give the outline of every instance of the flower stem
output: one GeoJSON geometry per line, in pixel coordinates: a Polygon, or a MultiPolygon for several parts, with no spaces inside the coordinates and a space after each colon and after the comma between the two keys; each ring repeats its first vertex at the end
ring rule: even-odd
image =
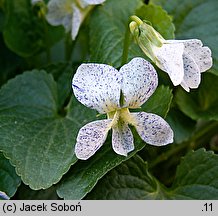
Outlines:
{"type": "Polygon", "coordinates": [[[42,19],[44,30],[45,36],[46,50],[47,62],[50,63],[51,61],[51,54],[50,45],[49,47],[50,40],[48,31],[48,27],[44,16],[42,19]]]}
{"type": "Polygon", "coordinates": [[[213,135],[217,133],[218,129],[218,122],[211,122],[211,124],[209,125],[207,125],[200,130],[195,133],[188,141],[182,143],[162,154],[154,160],[150,162],[149,167],[150,169],[153,168],[162,162],[167,160],[167,159],[172,157],[174,155],[182,150],[189,149],[189,148],[194,149],[196,149],[201,146],[213,135]]]}
{"type": "Polygon", "coordinates": [[[143,24],[143,21],[138,17],[134,15],[130,17],[132,21],[134,21],[139,25],[143,24]]]}
{"type": "Polygon", "coordinates": [[[69,33],[67,33],[65,39],[65,59],[66,61],[70,61],[71,58],[74,45],[74,41],[72,41],[71,34],[69,33]]]}
{"type": "Polygon", "coordinates": [[[130,42],[130,33],[129,26],[128,24],[126,29],[125,36],[123,49],[122,58],[121,65],[123,65],[127,63],[128,59],[128,54],[130,42]]]}

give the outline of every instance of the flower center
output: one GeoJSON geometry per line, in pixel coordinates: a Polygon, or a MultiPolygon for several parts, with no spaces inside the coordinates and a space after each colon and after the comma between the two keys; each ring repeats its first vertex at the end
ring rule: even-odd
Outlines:
{"type": "Polygon", "coordinates": [[[111,112],[107,114],[108,119],[112,119],[111,126],[112,127],[116,125],[121,121],[125,122],[129,124],[134,125],[134,121],[130,113],[128,108],[122,108],[120,109],[119,109],[115,111],[111,112]]]}

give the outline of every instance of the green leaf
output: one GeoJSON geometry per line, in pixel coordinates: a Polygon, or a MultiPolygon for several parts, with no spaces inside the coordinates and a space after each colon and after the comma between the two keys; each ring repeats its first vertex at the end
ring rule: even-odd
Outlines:
{"type": "Polygon", "coordinates": [[[9,50],[5,45],[4,41],[3,40],[2,34],[0,34],[0,48],[1,52],[0,65],[0,72],[1,70],[0,77],[0,86],[5,83],[8,79],[15,76],[16,72],[18,72],[21,67],[23,66],[24,62],[21,58],[14,53],[9,50]]]}
{"type": "Polygon", "coordinates": [[[41,68],[52,74],[54,78],[57,82],[58,94],[58,99],[60,108],[62,107],[71,94],[72,90],[71,91],[72,79],[72,75],[75,70],[76,66],[72,67],[71,64],[63,63],[58,63],[56,64],[51,64],[44,68],[41,68]]]}
{"type": "Polygon", "coordinates": [[[154,193],[157,187],[156,183],[154,179],[148,175],[147,170],[146,164],[138,157],[133,157],[133,159],[129,159],[132,155],[132,154],[126,158],[117,155],[115,160],[114,155],[102,148],[100,153],[104,160],[104,161],[99,160],[95,155],[90,161],[77,163],[75,167],[73,167],[71,175],[66,178],[62,183],[57,191],[59,196],[66,199],[80,199],[84,197],[87,193],[91,191],[96,184],[99,179],[107,172],[113,168],[118,165],[123,161],[127,160],[127,162],[123,163],[119,166],[108,173],[103,179],[99,181],[96,188],[94,194],[98,193],[98,191],[103,192],[97,196],[91,198],[98,199],[106,199],[107,193],[105,192],[112,190],[110,198],[113,199],[118,199],[137,198],[141,197],[145,198],[158,197],[158,193],[156,194],[154,193]],[[119,187],[122,194],[116,194],[115,188],[119,187]],[[126,170],[122,171],[123,167],[127,169],[126,166],[130,166],[128,175],[126,170]],[[130,190],[128,197],[124,197],[127,193],[128,190],[130,190]],[[113,162],[114,166],[108,166],[113,162]],[[110,182],[112,184],[109,186],[110,182]],[[136,188],[134,191],[134,186],[136,188]],[[134,176],[130,175],[134,174],[134,176]]]}
{"type": "Polygon", "coordinates": [[[114,199],[118,200],[120,199],[124,200],[129,199],[186,199],[211,200],[218,199],[218,156],[211,152],[206,152],[203,148],[194,152],[189,152],[183,159],[177,169],[176,176],[172,187],[168,188],[165,187],[154,178],[148,171],[147,164],[138,156],[133,157],[108,173],[105,177],[101,179],[92,192],[87,195],[86,199],[114,199]]]}
{"type": "Polygon", "coordinates": [[[56,192],[56,188],[57,187],[53,186],[45,190],[31,190],[27,185],[21,184],[21,185],[18,189],[16,193],[16,200],[58,200],[58,197],[56,192]]]}
{"type": "MultiPolygon", "coordinates": [[[[129,0],[120,0],[118,5],[116,0],[112,0],[110,1],[106,1],[103,6],[97,8],[97,10],[93,14],[90,21],[90,39],[91,61],[104,63],[113,65],[115,67],[120,67],[121,65],[124,46],[124,43],[128,43],[128,38],[129,28],[130,16],[136,14],[142,18],[147,20],[151,22],[155,28],[156,28],[167,38],[174,38],[174,27],[171,19],[164,10],[159,7],[152,5],[142,5],[142,2],[139,0],[135,1],[129,0]]],[[[128,60],[130,60],[134,57],[140,56],[145,58],[145,54],[141,51],[137,44],[132,41],[129,47],[129,55],[128,60]]]]}
{"type": "Polygon", "coordinates": [[[172,17],[168,15],[166,11],[161,7],[156,5],[150,4],[148,5],[144,5],[139,9],[136,11],[136,15],[140,17],[142,19],[149,21],[156,30],[161,33],[162,36],[166,39],[174,39],[175,35],[174,36],[175,27],[173,23],[172,22],[172,17]]]}
{"type": "Polygon", "coordinates": [[[17,175],[14,168],[9,162],[3,155],[0,151],[0,191],[4,192],[7,196],[12,197],[15,193],[21,182],[19,175],[18,177],[17,175]]]}
{"type": "Polygon", "coordinates": [[[115,0],[111,0],[105,2],[103,6],[98,7],[96,11],[92,15],[90,22],[90,40],[91,62],[99,62],[113,65],[115,67],[120,67],[121,65],[122,55],[124,44],[125,37],[125,33],[128,28],[129,20],[130,16],[134,14],[136,9],[142,5],[142,0],[136,0],[135,1],[129,0],[120,0],[119,3],[115,0]]]}
{"type": "Polygon", "coordinates": [[[198,151],[188,153],[184,158],[181,163],[178,167],[174,183],[170,193],[172,199],[188,199],[209,200],[218,200],[218,155],[216,155],[212,152],[207,152],[203,149],[199,149],[198,151]]]}
{"type": "Polygon", "coordinates": [[[116,168],[109,172],[97,185],[93,190],[86,198],[89,199],[96,199],[119,200],[135,200],[142,199],[146,200],[153,199],[162,199],[166,196],[162,193],[164,192],[162,187],[154,177],[150,175],[148,171],[147,164],[140,157],[136,155],[127,161],[123,163],[116,168]]]}
{"type": "Polygon", "coordinates": [[[58,27],[53,27],[47,24],[44,18],[40,18],[34,11],[29,0],[6,0],[4,6],[6,19],[4,29],[3,31],[5,42],[9,48],[17,54],[23,57],[30,57],[43,50],[48,49],[57,41],[63,36],[63,29],[58,27]]]}
{"type": "Polygon", "coordinates": [[[36,71],[28,72],[18,76],[3,86],[0,92],[0,148],[15,167],[17,172],[21,177],[24,183],[28,185],[33,189],[42,189],[47,188],[61,179],[62,175],[68,171],[71,165],[77,161],[77,159],[74,154],[74,147],[78,130],[85,123],[95,117],[94,112],[86,108],[80,104],[73,98],[70,104],[66,109],[66,116],[59,116],[58,87],[52,76],[43,71],[36,71]]]}
{"type": "Polygon", "coordinates": [[[169,14],[173,16],[174,23],[176,27],[176,39],[185,39],[196,38],[201,39],[203,43],[211,48],[214,61],[213,68],[214,73],[218,74],[218,50],[217,46],[218,42],[218,30],[217,26],[218,14],[217,12],[218,8],[217,0],[206,0],[208,1],[200,0],[185,0],[181,2],[180,0],[151,0],[150,2],[155,4],[159,4],[168,11],[169,14]]]}
{"type": "Polygon", "coordinates": [[[173,96],[172,91],[169,87],[166,87],[162,85],[163,86],[159,86],[154,93],[148,100],[143,106],[142,104],[142,109],[143,111],[153,113],[159,115],[165,118],[168,112],[169,111],[173,96]]]}
{"type": "Polygon", "coordinates": [[[174,109],[176,108],[170,110],[167,116],[166,121],[170,124],[173,129],[174,133],[174,139],[176,143],[181,143],[188,140],[194,131],[195,130],[196,122],[189,118],[185,115],[178,109],[174,109]]]}
{"type": "Polygon", "coordinates": [[[204,73],[202,76],[202,82],[198,90],[194,90],[190,93],[186,93],[186,92],[180,88],[176,94],[176,101],[179,106],[179,107],[186,115],[195,120],[201,119],[208,120],[218,120],[218,114],[217,110],[218,104],[218,94],[217,96],[218,88],[218,76],[214,75],[210,73],[204,73]]]}

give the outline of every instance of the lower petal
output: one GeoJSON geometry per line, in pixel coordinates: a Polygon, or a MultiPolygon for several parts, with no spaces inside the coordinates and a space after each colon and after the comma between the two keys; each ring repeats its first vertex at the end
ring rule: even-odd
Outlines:
{"type": "Polygon", "coordinates": [[[207,47],[202,44],[201,40],[195,39],[191,39],[189,40],[185,40],[184,43],[185,48],[184,52],[191,56],[194,60],[198,66],[200,70],[200,72],[204,72],[210,68],[212,67],[212,61],[211,52],[210,48],[207,47]]]}
{"type": "Polygon", "coordinates": [[[198,66],[195,62],[193,58],[189,55],[185,53],[184,53],[183,57],[184,67],[184,77],[182,82],[181,85],[186,91],[189,91],[189,88],[198,88],[199,84],[200,84],[201,78],[200,70],[198,66]]]}
{"type": "Polygon", "coordinates": [[[77,141],[75,147],[75,153],[78,159],[86,160],[93,155],[94,155],[97,150],[102,146],[105,141],[107,137],[108,131],[110,130],[111,126],[111,121],[113,121],[109,119],[107,120],[100,120],[89,123],[82,127],[79,132],[77,137],[77,141]]]}
{"type": "Polygon", "coordinates": [[[133,136],[131,131],[129,127],[128,128],[128,124],[120,120],[119,119],[119,123],[113,127],[112,132],[112,145],[113,149],[117,154],[127,156],[127,153],[133,150],[134,150],[133,136]]]}
{"type": "Polygon", "coordinates": [[[164,119],[157,115],[143,112],[138,112],[140,113],[131,113],[132,118],[134,123],[133,125],[134,125],[138,133],[142,139],[143,140],[147,143],[152,145],[159,146],[166,145],[173,142],[173,132],[169,125],[164,119]]]}

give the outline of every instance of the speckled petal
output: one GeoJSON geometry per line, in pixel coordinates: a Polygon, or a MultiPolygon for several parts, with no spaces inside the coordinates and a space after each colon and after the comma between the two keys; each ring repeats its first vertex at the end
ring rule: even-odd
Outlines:
{"type": "Polygon", "coordinates": [[[66,31],[70,31],[72,23],[72,11],[71,2],[70,4],[69,0],[50,0],[47,7],[48,7],[48,12],[46,16],[47,21],[52,25],[55,26],[59,25],[63,25],[66,30],[66,31]]]}
{"type": "Polygon", "coordinates": [[[72,28],[71,35],[73,40],[75,40],[76,37],[79,31],[80,26],[82,22],[82,15],[80,11],[76,6],[74,3],[72,6],[73,11],[72,20],[72,28]]]}
{"type": "Polygon", "coordinates": [[[200,70],[198,66],[195,62],[193,58],[189,55],[184,53],[183,57],[184,67],[184,78],[181,84],[182,87],[187,91],[189,91],[189,88],[198,88],[199,84],[200,84],[201,78],[200,70]]]}
{"type": "Polygon", "coordinates": [[[184,49],[184,45],[181,43],[176,43],[174,44],[163,44],[161,48],[155,47],[154,50],[153,50],[157,59],[156,65],[161,69],[166,72],[167,72],[170,77],[171,81],[172,81],[174,86],[176,86],[180,84],[182,82],[184,74],[183,63],[183,59],[182,57],[184,49]]]}
{"type": "Polygon", "coordinates": [[[127,156],[127,153],[133,150],[134,150],[133,136],[131,131],[127,123],[126,123],[121,120],[119,120],[119,122],[117,125],[113,126],[112,131],[112,145],[113,149],[117,154],[127,156]]]}
{"type": "Polygon", "coordinates": [[[183,42],[185,47],[184,52],[184,53],[189,55],[193,58],[195,62],[198,66],[200,70],[200,72],[204,72],[210,68],[212,67],[212,62],[211,51],[207,46],[203,47],[203,45],[201,41],[197,39],[189,39],[191,40],[186,40],[183,42]]]}
{"type": "Polygon", "coordinates": [[[164,119],[157,115],[143,112],[138,112],[140,113],[131,113],[131,115],[134,121],[134,125],[138,133],[142,139],[143,140],[147,143],[152,145],[159,146],[166,145],[173,142],[173,132],[169,125],[164,119]]]}
{"type": "Polygon", "coordinates": [[[119,71],[122,76],[122,84],[121,89],[124,96],[124,103],[123,107],[136,108],[140,107],[154,92],[158,84],[158,79],[157,74],[153,66],[147,61],[140,57],[132,59],[128,64],[123,65],[119,71]]]}
{"type": "Polygon", "coordinates": [[[78,158],[82,160],[86,160],[93,155],[94,155],[97,150],[102,146],[105,141],[107,137],[108,131],[110,130],[111,122],[113,120],[108,119],[110,120],[100,120],[89,123],[82,127],[79,132],[77,137],[77,141],[75,147],[75,153],[77,157],[78,158]]]}
{"type": "Polygon", "coordinates": [[[76,73],[73,78],[72,87],[75,95],[78,100],[83,104],[90,108],[95,109],[100,113],[107,113],[115,110],[119,108],[120,90],[121,77],[118,71],[114,68],[108,65],[102,64],[95,64],[92,63],[88,64],[83,64],[79,66],[76,73]]]}
{"type": "Polygon", "coordinates": [[[80,0],[80,3],[83,8],[87,7],[89,5],[94,5],[101,4],[107,0],[80,0]]]}

